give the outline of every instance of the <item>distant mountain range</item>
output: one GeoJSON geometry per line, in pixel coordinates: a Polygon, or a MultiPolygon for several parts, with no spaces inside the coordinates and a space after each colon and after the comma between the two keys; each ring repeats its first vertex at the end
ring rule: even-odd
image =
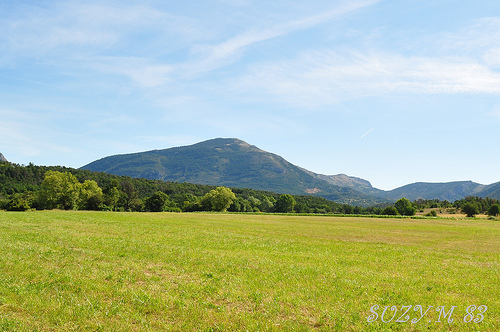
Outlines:
{"type": "Polygon", "coordinates": [[[317,174],[292,164],[276,154],[267,152],[236,138],[218,138],[187,146],[105,157],[82,167],[84,169],[119,175],[176,182],[186,182],[200,184],[221,185],[231,187],[247,188],[294,194],[307,194],[319,196],[341,203],[365,206],[392,201],[405,197],[411,200],[420,199],[436,199],[453,201],[471,195],[483,197],[487,196],[500,199],[500,182],[487,186],[469,181],[442,183],[414,183],[389,191],[384,191],[373,187],[369,181],[343,174],[333,175],[317,174]]]}

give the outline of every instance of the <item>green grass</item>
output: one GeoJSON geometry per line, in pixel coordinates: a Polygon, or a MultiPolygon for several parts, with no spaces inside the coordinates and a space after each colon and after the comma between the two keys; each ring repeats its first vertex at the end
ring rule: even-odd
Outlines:
{"type": "MultiPolygon", "coordinates": [[[[500,222],[484,220],[403,219],[189,213],[184,214],[39,211],[23,213],[0,212],[0,331],[308,331],[500,331],[500,222]],[[371,305],[380,305],[379,316],[385,306],[397,306],[399,315],[402,305],[434,306],[419,323],[382,323],[380,317],[373,323],[367,323],[371,305]],[[481,323],[464,323],[465,309],[472,304],[489,306],[481,323]],[[438,323],[438,312],[433,308],[445,305],[446,311],[455,306],[453,324],[442,318],[438,323]]],[[[411,308],[410,320],[421,316],[411,308]]],[[[384,320],[389,320],[393,313],[388,310],[384,320]]]]}

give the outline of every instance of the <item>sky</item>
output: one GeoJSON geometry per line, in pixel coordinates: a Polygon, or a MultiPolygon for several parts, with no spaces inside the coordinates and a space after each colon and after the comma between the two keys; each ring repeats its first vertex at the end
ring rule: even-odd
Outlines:
{"type": "Polygon", "coordinates": [[[234,137],[281,156],[292,163],[320,174],[345,174],[366,179],[376,188],[388,190],[414,182],[442,182],[470,180],[484,184],[500,182],[500,1],[406,0],[324,0],[296,1],[224,0],[186,1],[132,0],[106,1],[13,0],[0,2],[0,151],[8,160],[19,164],[60,165],[78,168],[104,156],[188,145],[218,137],[234,137]]]}

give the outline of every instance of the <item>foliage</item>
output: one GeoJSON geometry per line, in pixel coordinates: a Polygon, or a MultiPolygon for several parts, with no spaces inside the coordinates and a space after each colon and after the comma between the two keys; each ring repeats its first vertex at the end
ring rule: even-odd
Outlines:
{"type": "Polygon", "coordinates": [[[430,210],[432,211],[428,211],[430,212],[426,214],[426,216],[437,217],[437,213],[436,210],[430,210]]]}
{"type": "Polygon", "coordinates": [[[412,203],[414,207],[418,210],[433,209],[437,209],[441,208],[446,209],[451,207],[453,205],[448,201],[446,200],[442,201],[438,199],[418,199],[412,202],[412,203]]]}
{"type": "Polygon", "coordinates": [[[394,206],[398,212],[400,214],[404,216],[410,216],[415,215],[416,211],[416,209],[409,200],[403,197],[398,200],[394,205],[394,206]]]}
{"type": "Polygon", "coordinates": [[[158,190],[156,193],[149,197],[144,201],[144,207],[145,211],[154,212],[158,212],[169,211],[171,212],[176,211],[180,211],[170,199],[168,195],[158,190]]]}
{"type": "Polygon", "coordinates": [[[500,213],[500,205],[498,204],[492,204],[488,209],[487,215],[488,214],[490,216],[495,216],[495,217],[499,215],[500,213]]]}
{"type": "Polygon", "coordinates": [[[85,180],[83,184],[81,185],[79,193],[79,199],[78,208],[82,210],[96,210],[100,209],[101,205],[102,205],[104,200],[104,196],[102,190],[98,185],[96,181],[92,180],[85,180]]]}
{"type": "Polygon", "coordinates": [[[78,180],[73,174],[66,172],[48,171],[45,175],[45,177],[41,185],[41,189],[38,193],[38,199],[39,207],[46,209],[62,209],[67,210],[76,209],[81,185],[78,180]]]}
{"type": "MultiPolygon", "coordinates": [[[[150,210],[146,206],[146,200],[157,192],[161,192],[169,196],[169,201],[164,210],[169,211],[181,211],[188,212],[193,211],[212,210],[211,206],[202,206],[202,197],[216,188],[215,186],[186,183],[180,183],[134,178],[59,166],[36,166],[32,164],[25,166],[5,162],[0,164],[0,209],[6,209],[9,202],[14,199],[19,203],[20,196],[15,194],[23,194],[31,192],[31,199],[26,200],[30,207],[35,209],[70,208],[115,211],[139,211],[150,210]],[[62,203],[56,203],[48,199],[47,187],[42,191],[42,184],[48,171],[71,174],[79,181],[78,185],[73,181],[73,185],[79,188],[76,201],[71,205],[64,207],[62,203]],[[87,180],[93,181],[85,184],[87,180]]],[[[293,209],[296,213],[377,215],[391,213],[385,210],[387,203],[369,207],[354,206],[347,204],[341,204],[325,198],[311,195],[291,195],[296,203],[293,209]]],[[[283,209],[275,207],[281,193],[243,188],[230,188],[236,197],[226,210],[234,212],[273,212],[283,209]]],[[[420,210],[432,208],[460,209],[465,202],[474,202],[482,213],[486,213],[491,205],[500,203],[497,199],[475,197],[466,197],[465,199],[451,203],[447,201],[431,200],[417,200],[411,204],[420,210]]],[[[11,208],[15,205],[13,201],[11,208]]]]}
{"type": "Polygon", "coordinates": [[[468,218],[469,217],[473,217],[480,212],[476,204],[470,202],[466,202],[468,203],[463,204],[461,208],[462,212],[466,214],[468,218]]]}
{"type": "Polygon", "coordinates": [[[202,197],[201,203],[202,207],[207,211],[220,211],[222,212],[227,210],[236,199],[235,194],[229,188],[220,186],[215,189],[211,190],[211,191],[202,197]]]}
{"type": "Polygon", "coordinates": [[[29,192],[25,192],[27,193],[17,193],[12,196],[10,200],[10,201],[7,202],[5,206],[6,210],[11,211],[26,211],[30,209],[35,199],[33,193],[29,192]]]}
{"type": "Polygon", "coordinates": [[[276,212],[285,213],[293,212],[296,204],[296,202],[292,195],[286,194],[281,194],[275,204],[275,210],[276,212]]]}
{"type": "Polygon", "coordinates": [[[453,204],[454,207],[463,211],[463,205],[470,203],[476,206],[477,210],[476,214],[477,213],[487,213],[487,212],[490,207],[491,206],[495,204],[500,204],[500,200],[489,198],[491,197],[486,197],[468,196],[461,200],[455,201],[453,204]]]}
{"type": "Polygon", "coordinates": [[[398,215],[398,213],[397,209],[393,206],[387,206],[381,213],[381,215],[398,215]]]}

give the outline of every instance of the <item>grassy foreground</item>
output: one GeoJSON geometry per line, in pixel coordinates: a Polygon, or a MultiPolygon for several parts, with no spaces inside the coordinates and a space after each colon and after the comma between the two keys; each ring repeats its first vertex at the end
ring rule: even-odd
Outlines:
{"type": "Polygon", "coordinates": [[[500,221],[430,219],[426,220],[264,215],[79,212],[47,211],[14,213],[0,212],[0,331],[313,331],[500,331],[500,221]],[[379,305],[375,322],[367,323],[373,305],[379,305]],[[414,311],[416,305],[421,305],[423,313],[432,305],[423,318],[414,324],[410,321],[421,317],[420,311],[414,311]],[[466,313],[468,305],[487,305],[486,311],[482,308],[466,313]],[[388,322],[394,314],[390,306],[396,306],[396,317],[386,324],[380,316],[388,305],[383,319],[388,322]],[[403,305],[412,306],[404,316],[403,305]],[[445,306],[443,311],[436,311],[437,306],[445,306]]]}

